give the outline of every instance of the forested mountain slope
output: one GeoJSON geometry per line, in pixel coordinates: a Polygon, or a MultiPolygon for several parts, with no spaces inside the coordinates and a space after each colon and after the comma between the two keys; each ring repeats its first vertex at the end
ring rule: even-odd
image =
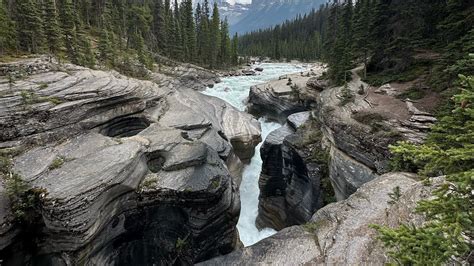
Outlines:
{"type": "Polygon", "coordinates": [[[396,79],[399,74],[412,71],[428,71],[436,74],[431,75],[436,86],[446,88],[447,83],[458,75],[472,69],[472,65],[463,59],[470,53],[474,52],[474,3],[468,0],[458,1],[395,1],[384,0],[380,1],[364,0],[354,2],[349,0],[338,4],[337,1],[307,15],[268,29],[256,31],[240,37],[240,51],[246,55],[268,56],[277,59],[323,60],[330,65],[329,77],[339,84],[344,81],[346,71],[350,69],[358,62],[366,63],[368,72],[384,72],[388,78],[385,82],[396,79]],[[439,71],[457,64],[457,66],[448,69],[446,75],[439,75],[439,71]],[[431,72],[426,67],[425,61],[431,61],[431,72]],[[444,80],[435,80],[440,77],[444,80]]]}
{"type": "Polygon", "coordinates": [[[35,0],[9,1],[1,0],[0,5],[0,56],[36,53],[48,53],[66,59],[72,63],[92,67],[99,65],[109,66],[121,70],[129,65],[131,60],[136,60],[150,68],[153,63],[152,54],[157,53],[176,60],[194,63],[211,68],[224,68],[237,64],[236,39],[231,41],[227,21],[221,19],[217,5],[210,7],[207,3],[203,6],[199,5],[194,9],[191,0],[179,1],[162,0],[154,1],[117,1],[107,0],[89,1],[56,0],[39,1],[35,0]]]}

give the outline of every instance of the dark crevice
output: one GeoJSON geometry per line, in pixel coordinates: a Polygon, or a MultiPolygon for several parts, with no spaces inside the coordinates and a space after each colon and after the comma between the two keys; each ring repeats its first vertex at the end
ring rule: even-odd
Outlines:
{"type": "Polygon", "coordinates": [[[106,136],[111,137],[118,137],[120,138],[125,137],[130,137],[138,134],[145,129],[150,126],[150,122],[143,117],[120,117],[111,120],[102,126],[100,133],[106,136]]]}

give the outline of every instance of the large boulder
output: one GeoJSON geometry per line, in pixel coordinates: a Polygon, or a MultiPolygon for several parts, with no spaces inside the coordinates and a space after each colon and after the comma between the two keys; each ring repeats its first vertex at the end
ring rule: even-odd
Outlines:
{"type": "Polygon", "coordinates": [[[373,224],[380,224],[394,227],[409,222],[420,226],[424,220],[421,216],[415,213],[416,202],[429,196],[434,186],[426,186],[413,175],[404,173],[389,173],[366,183],[347,199],[339,202],[328,205],[316,212],[309,223],[303,226],[296,226],[284,229],[273,236],[254,245],[205,262],[199,265],[260,265],[279,264],[300,265],[304,264],[337,265],[384,264],[388,262],[388,257],[381,243],[377,238],[377,232],[369,226],[373,224]],[[396,201],[388,195],[398,187],[402,196],[396,201]]]}
{"type": "Polygon", "coordinates": [[[1,219],[3,229],[0,233],[1,257],[5,263],[25,264],[30,260],[56,265],[84,263],[98,265],[162,264],[175,263],[189,264],[232,251],[238,243],[236,225],[240,209],[237,185],[240,181],[241,161],[249,158],[260,139],[259,123],[249,115],[238,111],[221,100],[189,90],[164,87],[152,82],[131,79],[112,72],[96,71],[71,65],[58,65],[40,60],[26,60],[18,63],[0,65],[8,73],[23,73],[23,78],[8,82],[7,76],[0,76],[0,123],[2,127],[0,134],[1,148],[23,149],[23,153],[13,159],[13,168],[29,187],[42,192],[38,201],[40,213],[32,231],[17,224],[2,185],[0,192],[0,206],[3,210],[1,219]],[[20,70],[34,63],[40,71],[29,73],[20,70]]]}

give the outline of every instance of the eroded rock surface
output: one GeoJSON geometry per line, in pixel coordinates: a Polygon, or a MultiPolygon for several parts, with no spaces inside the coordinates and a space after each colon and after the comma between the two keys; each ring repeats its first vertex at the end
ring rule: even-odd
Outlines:
{"type": "Polygon", "coordinates": [[[436,119],[427,112],[420,112],[411,102],[406,103],[394,96],[400,94],[391,86],[382,86],[382,88],[372,88],[362,81],[357,73],[362,68],[352,69],[352,80],[347,84],[347,89],[353,98],[342,105],[345,100],[342,92],[343,87],[332,88],[323,90],[320,94],[318,103],[319,117],[326,142],[331,155],[330,162],[330,177],[338,200],[345,199],[353,193],[363,184],[389,171],[391,154],[388,146],[400,140],[406,140],[417,143],[423,142],[427,133],[436,119]]]}
{"type": "Polygon", "coordinates": [[[261,149],[262,159],[263,163],[262,170],[259,180],[260,193],[259,200],[259,214],[257,220],[257,225],[262,228],[269,227],[279,230],[292,225],[302,224],[310,220],[313,213],[322,206],[322,193],[320,188],[321,174],[321,165],[314,162],[311,158],[313,154],[312,149],[305,141],[300,128],[311,119],[311,112],[303,112],[294,114],[289,116],[285,125],[271,133],[266,139],[261,149]]]}
{"type": "Polygon", "coordinates": [[[283,123],[285,121],[286,117],[293,113],[300,112],[308,110],[309,106],[308,104],[293,98],[291,86],[282,85],[276,90],[270,85],[263,85],[251,86],[248,103],[248,111],[257,116],[264,116],[283,123]]]}
{"type": "Polygon", "coordinates": [[[82,263],[100,265],[160,264],[177,263],[189,264],[232,251],[238,241],[236,228],[240,207],[237,186],[242,165],[241,160],[247,160],[253,155],[254,147],[260,140],[259,123],[249,115],[238,111],[224,102],[188,89],[163,87],[152,82],[130,79],[113,72],[96,71],[71,65],[58,65],[40,60],[27,60],[1,67],[8,73],[35,64],[42,71],[27,73],[9,83],[6,76],[0,77],[0,116],[2,148],[16,147],[26,150],[14,159],[14,170],[20,174],[30,187],[45,191],[40,199],[41,217],[38,230],[27,238],[35,248],[22,251],[15,245],[23,240],[20,227],[16,226],[9,211],[8,199],[3,192],[0,198],[3,214],[1,222],[5,225],[0,233],[1,255],[5,262],[34,260],[57,265],[82,263]]]}
{"type": "Polygon", "coordinates": [[[366,183],[347,199],[339,202],[328,205],[317,211],[307,225],[287,228],[268,238],[254,245],[202,263],[202,265],[260,265],[279,264],[283,265],[322,264],[337,265],[384,264],[388,262],[388,258],[380,242],[377,238],[377,232],[368,226],[372,224],[381,224],[395,227],[403,223],[410,222],[419,225],[423,222],[423,218],[414,212],[418,200],[428,198],[434,186],[426,186],[421,182],[415,180],[415,175],[404,173],[389,173],[366,183]],[[401,192],[401,197],[394,202],[389,195],[398,186],[401,192]]]}

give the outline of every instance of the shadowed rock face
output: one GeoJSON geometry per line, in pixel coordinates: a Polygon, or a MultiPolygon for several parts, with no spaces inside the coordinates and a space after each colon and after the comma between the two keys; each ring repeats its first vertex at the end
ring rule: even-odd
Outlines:
{"type": "MultiPolygon", "coordinates": [[[[283,124],[288,116],[294,113],[305,111],[309,109],[309,103],[299,102],[293,99],[288,95],[279,95],[274,92],[270,89],[264,87],[258,86],[252,86],[250,90],[248,104],[248,111],[253,114],[257,116],[264,116],[273,120],[278,121],[283,124]]],[[[289,93],[292,91],[289,89],[289,93]]]]}
{"type": "Polygon", "coordinates": [[[1,216],[0,255],[5,263],[24,264],[31,260],[47,265],[80,264],[109,265],[192,263],[232,251],[238,242],[236,226],[240,209],[237,185],[240,181],[241,160],[248,160],[260,138],[259,123],[249,115],[240,112],[219,99],[206,96],[191,90],[164,88],[155,83],[127,78],[113,72],[96,71],[70,65],[59,66],[38,59],[0,67],[16,74],[31,64],[42,71],[31,71],[9,84],[0,75],[0,123],[2,127],[0,138],[2,147],[20,147],[26,150],[14,159],[14,170],[21,175],[30,187],[44,189],[45,193],[40,197],[41,215],[35,235],[24,236],[21,229],[14,221],[4,189],[0,186],[0,207],[4,210],[1,216]],[[32,247],[27,247],[22,240],[28,240],[32,247]]]}
{"type": "Polygon", "coordinates": [[[288,117],[288,121],[285,125],[271,133],[265,141],[261,149],[263,165],[259,181],[260,192],[259,201],[259,214],[257,218],[257,225],[262,228],[269,227],[279,230],[289,226],[305,223],[310,220],[313,214],[322,204],[321,200],[320,181],[321,177],[320,166],[310,161],[311,153],[306,150],[300,145],[302,137],[296,133],[299,127],[303,125],[310,117],[310,112],[303,112],[294,114],[288,117]]]}
{"type": "Polygon", "coordinates": [[[349,265],[372,264],[380,265],[388,262],[388,257],[377,237],[377,232],[369,227],[370,224],[380,224],[390,226],[397,226],[403,223],[412,222],[416,225],[423,224],[423,218],[415,212],[416,202],[429,196],[434,187],[427,186],[420,182],[415,181],[413,175],[404,173],[389,173],[366,183],[348,198],[342,201],[328,205],[316,212],[308,225],[287,228],[268,238],[254,245],[202,263],[198,265],[301,265],[305,264],[312,265],[349,265]],[[389,195],[398,185],[402,195],[398,201],[393,204],[388,203],[392,200],[389,195]]]}

